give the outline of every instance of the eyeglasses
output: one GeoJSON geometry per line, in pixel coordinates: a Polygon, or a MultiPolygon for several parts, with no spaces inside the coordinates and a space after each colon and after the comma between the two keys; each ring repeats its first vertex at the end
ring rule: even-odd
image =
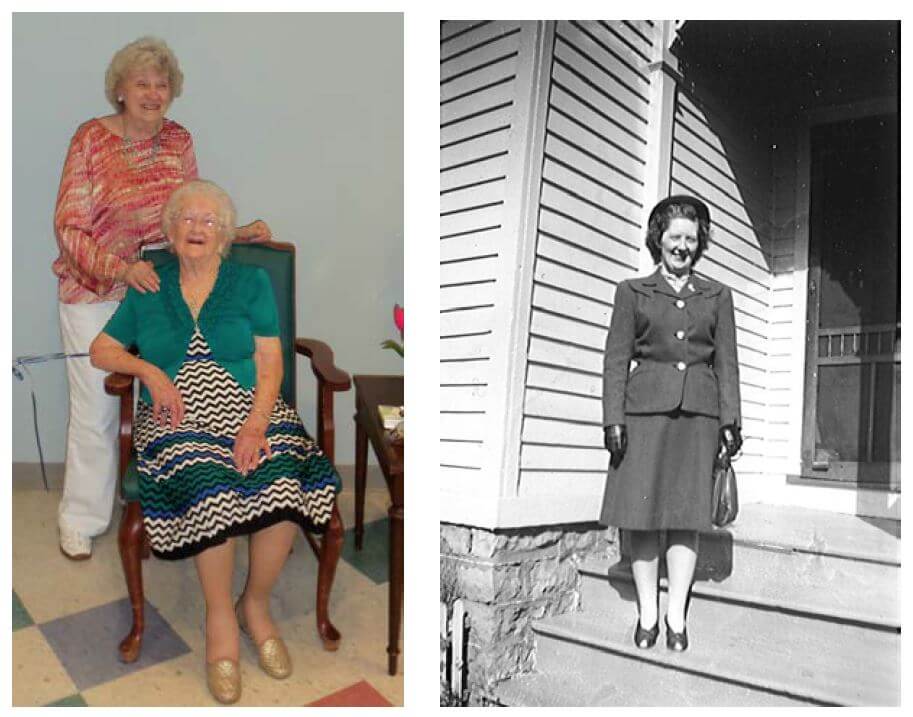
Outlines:
{"type": "Polygon", "coordinates": [[[190,228],[199,220],[203,225],[207,231],[213,231],[221,226],[221,222],[214,215],[206,215],[200,216],[189,214],[182,214],[177,217],[179,222],[186,227],[190,228]]]}

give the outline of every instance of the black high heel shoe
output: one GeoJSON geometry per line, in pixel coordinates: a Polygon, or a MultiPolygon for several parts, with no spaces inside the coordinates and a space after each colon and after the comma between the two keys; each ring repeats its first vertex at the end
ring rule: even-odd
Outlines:
{"type": "Polygon", "coordinates": [[[651,629],[647,630],[641,627],[639,617],[638,619],[634,634],[634,643],[638,648],[643,649],[652,648],[655,644],[659,634],[659,627],[658,620],[651,629]]]}
{"type": "Polygon", "coordinates": [[[688,645],[688,638],[686,625],[680,633],[673,631],[669,625],[667,615],[665,619],[666,635],[666,644],[668,649],[679,652],[687,651],[688,645]]]}

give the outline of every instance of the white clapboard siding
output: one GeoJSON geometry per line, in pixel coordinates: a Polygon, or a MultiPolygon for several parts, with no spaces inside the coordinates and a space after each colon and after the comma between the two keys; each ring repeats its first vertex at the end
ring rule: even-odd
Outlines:
{"type": "Polygon", "coordinates": [[[540,336],[569,342],[577,345],[591,348],[595,350],[600,350],[604,347],[607,330],[605,327],[599,327],[570,318],[544,312],[534,308],[531,317],[530,333],[540,336]]]}
{"type": "Polygon", "coordinates": [[[504,179],[499,179],[458,189],[441,194],[440,201],[441,216],[455,214],[460,212],[471,211],[481,208],[504,205],[504,179]]]}
{"type": "MultiPolygon", "coordinates": [[[[601,21],[600,24],[608,36],[615,38],[633,53],[637,67],[643,67],[651,61],[653,26],[653,21],[626,21],[601,21]]],[[[615,44],[608,37],[603,41],[611,44],[615,44]]],[[[646,71],[642,72],[646,80],[646,71]]]]}
{"type": "Polygon", "coordinates": [[[440,416],[441,439],[475,441],[482,442],[486,432],[486,422],[478,414],[458,413],[450,413],[442,412],[440,416]]]}
{"type": "Polygon", "coordinates": [[[565,392],[583,396],[602,398],[602,377],[596,374],[581,372],[574,372],[552,366],[530,363],[528,369],[527,386],[565,392]]]}
{"type": "Polygon", "coordinates": [[[456,492],[477,484],[485,472],[487,421],[492,412],[488,397],[494,340],[499,265],[508,177],[511,130],[516,121],[515,81],[522,28],[518,22],[459,21],[441,23],[440,104],[440,376],[442,490],[456,492]]]}
{"type": "Polygon", "coordinates": [[[589,447],[598,446],[603,440],[603,432],[601,423],[578,423],[551,418],[529,417],[524,421],[522,438],[525,443],[551,443],[560,445],[589,447]]]}
{"type": "Polygon", "coordinates": [[[445,21],[441,23],[440,32],[441,56],[445,56],[445,46],[449,43],[455,42],[458,37],[463,36],[470,32],[485,32],[479,29],[481,28],[492,25],[492,21],[469,20],[464,21],[445,21]]]}
{"type": "Polygon", "coordinates": [[[606,470],[565,472],[555,471],[537,471],[523,470],[520,474],[520,497],[578,495],[586,496],[582,503],[590,513],[577,514],[575,520],[582,522],[594,521],[599,517],[600,507],[600,499],[604,491],[606,479],[606,470]]]}
{"type": "Polygon", "coordinates": [[[609,154],[600,154],[579,149],[585,141],[585,136],[577,125],[566,128],[575,131],[570,140],[552,132],[546,137],[545,154],[550,160],[584,176],[588,180],[626,199],[636,201],[643,189],[643,181],[619,170],[611,161],[609,154]]]}
{"type": "Polygon", "coordinates": [[[558,366],[565,366],[570,369],[595,373],[601,376],[603,369],[603,350],[594,350],[572,345],[562,342],[531,335],[530,340],[528,358],[531,361],[558,366]]]}
{"type": "Polygon", "coordinates": [[[469,259],[476,257],[495,255],[498,251],[498,228],[492,228],[440,239],[440,261],[445,262],[469,259]]]}
{"type": "Polygon", "coordinates": [[[602,446],[596,447],[574,447],[530,444],[526,443],[522,446],[520,462],[521,469],[559,470],[607,471],[609,455],[602,446]]]}
{"type": "Polygon", "coordinates": [[[584,272],[543,258],[537,258],[534,277],[537,283],[541,283],[579,295],[587,296],[610,304],[614,298],[615,284],[602,278],[584,272]]]}
{"type": "Polygon", "coordinates": [[[603,350],[617,283],[638,273],[642,240],[643,197],[648,149],[646,137],[650,90],[646,69],[653,29],[633,22],[557,22],[542,177],[521,451],[520,495],[560,495],[572,480],[578,493],[593,495],[595,506],[604,484],[607,456],[601,441],[603,350]]]}
{"type": "MultiPolygon", "coordinates": [[[[441,50],[440,54],[442,63],[449,63],[461,56],[471,53],[504,37],[519,32],[519,28],[515,25],[490,21],[479,25],[475,22],[471,32],[464,32],[455,36],[447,37],[442,32],[441,50]]],[[[452,23],[446,23],[448,27],[452,23]]]]}
{"type": "Polygon", "coordinates": [[[489,157],[465,162],[440,173],[440,187],[442,195],[474,185],[485,184],[504,179],[506,175],[507,150],[505,148],[489,157]]]}
{"type": "Polygon", "coordinates": [[[440,285],[445,286],[452,286],[495,277],[497,268],[497,256],[483,256],[454,262],[441,263],[440,268],[440,285]]]}
{"type": "Polygon", "coordinates": [[[440,344],[440,354],[441,360],[447,360],[451,361],[460,360],[490,358],[492,354],[492,348],[491,332],[478,333],[464,336],[442,338],[440,344]]]}
{"type": "Polygon", "coordinates": [[[482,455],[483,445],[481,441],[440,441],[440,464],[447,466],[480,469],[482,462],[482,455]]]}
{"type": "Polygon", "coordinates": [[[483,280],[477,283],[453,286],[442,286],[440,293],[440,303],[441,311],[454,311],[462,309],[494,305],[494,280],[483,280]]]}
{"type": "Polygon", "coordinates": [[[513,82],[514,76],[508,75],[492,85],[480,88],[476,91],[441,103],[440,112],[441,128],[448,129],[467,121],[482,113],[492,111],[497,108],[513,104],[514,88],[513,82]]]}
{"type": "Polygon", "coordinates": [[[551,417],[571,420],[586,421],[592,423],[602,423],[602,405],[601,400],[595,397],[586,397],[527,387],[525,405],[525,416],[551,417]]]}
{"type": "Polygon", "coordinates": [[[442,215],[440,219],[440,233],[442,237],[448,237],[457,234],[465,233],[482,228],[500,225],[503,213],[503,203],[499,202],[491,206],[484,206],[470,210],[451,214],[442,215]]]}
{"type": "Polygon", "coordinates": [[[439,375],[441,386],[458,385],[485,385],[489,376],[488,365],[489,358],[482,358],[474,360],[448,361],[441,362],[439,375]]]}
{"type": "Polygon", "coordinates": [[[441,173],[445,174],[452,169],[459,168],[486,158],[496,156],[503,152],[507,144],[508,128],[490,133],[441,148],[440,157],[441,173]]]}
{"type": "Polygon", "coordinates": [[[443,149],[486,134],[499,131],[510,126],[513,114],[512,102],[505,101],[500,105],[495,105],[473,113],[468,116],[441,126],[440,131],[440,142],[443,149]]]}
{"type": "Polygon", "coordinates": [[[625,263],[634,263],[641,244],[639,221],[636,212],[627,205],[620,208],[623,214],[617,213],[579,194],[576,189],[584,189],[577,178],[571,177],[572,186],[565,186],[548,179],[543,180],[540,202],[540,229],[553,234],[585,240],[587,236],[594,234],[598,237],[597,241],[609,240],[604,250],[607,254],[620,255],[625,263]],[[563,218],[566,233],[559,230],[553,225],[563,218]]]}
{"type": "Polygon", "coordinates": [[[491,332],[494,318],[494,307],[488,306],[473,308],[461,311],[443,312],[440,317],[440,337],[450,337],[459,336],[482,332],[491,332]]]}
{"type": "Polygon", "coordinates": [[[536,284],[533,289],[532,306],[570,317],[596,325],[604,327],[609,326],[610,308],[606,302],[598,302],[587,297],[571,294],[564,291],[540,284],[536,284]]]}
{"type": "Polygon", "coordinates": [[[465,412],[485,413],[487,386],[441,386],[440,391],[440,405],[442,411],[467,413],[465,412]]]}

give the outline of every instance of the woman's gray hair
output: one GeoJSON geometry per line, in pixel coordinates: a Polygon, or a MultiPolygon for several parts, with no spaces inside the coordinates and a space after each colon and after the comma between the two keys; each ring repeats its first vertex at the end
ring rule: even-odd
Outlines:
{"type": "Polygon", "coordinates": [[[233,203],[227,192],[215,183],[208,180],[197,179],[183,184],[171,194],[162,211],[161,222],[162,231],[170,241],[172,226],[187,199],[192,196],[203,195],[213,200],[218,207],[217,214],[219,223],[218,232],[223,241],[219,251],[224,258],[230,250],[231,244],[235,237],[236,211],[233,203]]]}
{"type": "Polygon", "coordinates": [[[133,41],[116,52],[107,69],[105,77],[105,96],[118,113],[123,110],[123,103],[118,101],[119,86],[131,71],[151,65],[160,72],[168,75],[171,99],[180,97],[183,86],[183,74],[180,69],[176,56],[163,40],[153,37],[146,36],[133,41]]]}

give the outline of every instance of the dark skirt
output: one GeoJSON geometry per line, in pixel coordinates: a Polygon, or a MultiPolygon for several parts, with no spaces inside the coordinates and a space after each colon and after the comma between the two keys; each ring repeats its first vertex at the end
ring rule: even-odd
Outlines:
{"type": "Polygon", "coordinates": [[[711,530],[710,509],[713,459],[718,446],[719,418],[678,411],[670,413],[626,416],[628,447],[621,465],[616,469],[610,468],[600,518],[603,525],[635,530],[711,530]]]}

